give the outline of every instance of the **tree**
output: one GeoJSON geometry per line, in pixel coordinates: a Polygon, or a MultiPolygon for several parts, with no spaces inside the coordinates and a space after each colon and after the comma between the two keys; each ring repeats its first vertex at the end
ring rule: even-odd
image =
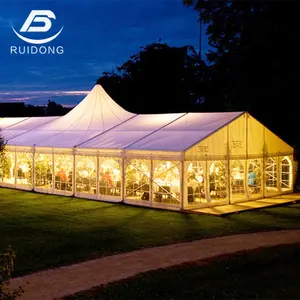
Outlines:
{"type": "Polygon", "coordinates": [[[101,84],[107,91],[121,106],[130,111],[137,113],[151,113],[178,112],[187,111],[193,109],[196,104],[203,104],[203,99],[205,99],[205,85],[203,80],[206,69],[205,63],[200,60],[194,48],[190,46],[180,47],[171,47],[163,43],[154,43],[141,48],[141,51],[133,55],[123,64],[111,72],[106,72],[98,79],[97,83],[101,84]]]}
{"type": "Polygon", "coordinates": [[[300,41],[298,15],[298,3],[294,1],[287,1],[285,3],[278,1],[219,1],[183,0],[184,4],[191,7],[200,13],[200,18],[207,28],[207,33],[211,50],[206,54],[211,68],[212,88],[208,94],[209,101],[222,105],[222,109],[247,110],[269,127],[293,145],[298,144],[300,147],[300,139],[295,136],[293,130],[298,124],[298,113],[295,107],[294,94],[298,95],[299,76],[297,76],[300,65],[298,50],[297,46],[300,41]]]}
{"type": "Polygon", "coordinates": [[[4,253],[0,253],[0,299],[3,300],[14,300],[21,296],[24,292],[23,287],[19,287],[11,292],[9,291],[8,287],[10,283],[11,275],[13,271],[14,268],[15,252],[10,245],[4,253]]]}

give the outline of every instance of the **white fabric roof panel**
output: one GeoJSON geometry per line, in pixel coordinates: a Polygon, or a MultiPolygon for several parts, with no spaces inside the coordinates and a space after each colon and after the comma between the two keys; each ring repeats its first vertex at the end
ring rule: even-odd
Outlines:
{"type": "Polygon", "coordinates": [[[31,117],[22,121],[10,126],[2,131],[2,134],[5,140],[9,140],[14,138],[25,133],[34,129],[42,125],[52,121],[58,118],[59,117],[31,117]]]}
{"type": "Polygon", "coordinates": [[[24,134],[8,142],[9,145],[25,146],[30,146],[65,147],[73,147],[78,144],[127,120],[135,115],[125,110],[112,100],[100,85],[96,85],[88,95],[73,109],[67,114],[54,120],[47,124],[40,126],[34,130],[24,134]]]}
{"type": "Polygon", "coordinates": [[[163,127],[184,115],[184,113],[175,113],[173,114],[160,114],[154,115],[148,114],[142,115],[138,115],[106,132],[80,145],[79,148],[93,148],[116,149],[122,149],[126,147],[144,137],[163,127]]]}
{"type": "Polygon", "coordinates": [[[2,130],[11,126],[18,123],[30,118],[26,117],[18,117],[14,118],[12,117],[8,117],[6,118],[0,118],[0,129],[2,129],[2,130]]]}
{"type": "Polygon", "coordinates": [[[225,125],[245,112],[226,112],[224,113],[189,113],[174,122],[133,144],[126,148],[128,149],[135,150],[170,151],[183,151],[195,144],[225,125]]]}

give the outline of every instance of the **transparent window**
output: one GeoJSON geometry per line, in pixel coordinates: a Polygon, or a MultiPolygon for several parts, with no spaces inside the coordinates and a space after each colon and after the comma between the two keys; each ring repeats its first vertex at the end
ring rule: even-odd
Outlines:
{"type": "Polygon", "coordinates": [[[92,194],[96,194],[96,188],[97,172],[96,167],[97,163],[97,159],[96,157],[82,156],[76,156],[76,192],[79,192],[92,194]]]}
{"type": "Polygon", "coordinates": [[[210,198],[213,200],[217,200],[223,198],[223,199],[227,197],[227,182],[226,167],[226,163],[223,161],[216,161],[211,164],[209,171],[209,184],[210,198]]]}
{"type": "Polygon", "coordinates": [[[71,155],[55,155],[54,157],[55,163],[54,167],[55,166],[54,170],[55,174],[55,180],[54,185],[55,189],[63,191],[72,191],[73,175],[73,156],[71,155]]]}
{"type": "Polygon", "coordinates": [[[231,182],[232,194],[243,194],[244,196],[245,192],[244,181],[245,176],[243,162],[239,161],[232,161],[231,164],[231,182]]]}
{"type": "Polygon", "coordinates": [[[17,171],[17,184],[27,185],[31,185],[32,183],[32,159],[33,157],[31,153],[16,153],[17,157],[17,163],[16,167],[17,171]]]}
{"type": "Polygon", "coordinates": [[[292,172],[291,161],[288,157],[284,157],[281,162],[281,188],[284,190],[291,189],[292,185],[292,172]]]}
{"type": "Polygon", "coordinates": [[[154,202],[160,202],[168,204],[175,204],[180,205],[180,180],[179,163],[168,161],[157,161],[155,165],[153,182],[154,202]]]}
{"type": "Polygon", "coordinates": [[[266,180],[266,190],[269,191],[277,191],[277,166],[276,159],[272,158],[268,158],[266,162],[266,168],[265,172],[266,180]]]}
{"type": "Polygon", "coordinates": [[[36,187],[40,187],[51,188],[53,183],[53,168],[52,155],[50,154],[41,154],[36,153],[35,158],[35,183],[36,187]]]}
{"type": "Polygon", "coordinates": [[[150,182],[150,161],[134,159],[129,161],[129,164],[126,169],[125,185],[126,187],[126,197],[130,199],[130,198],[138,200],[149,200],[150,182]]]}
{"type": "Polygon", "coordinates": [[[116,196],[120,196],[121,194],[121,175],[120,162],[119,160],[110,158],[111,159],[105,159],[100,162],[99,177],[99,193],[102,195],[116,196]]]}
{"type": "Polygon", "coordinates": [[[187,170],[187,187],[188,203],[190,204],[194,204],[204,202],[206,202],[205,195],[204,180],[205,176],[204,173],[204,169],[201,162],[196,161],[190,163],[187,170]]]}
{"type": "Polygon", "coordinates": [[[261,194],[262,191],[261,186],[261,180],[262,176],[261,169],[261,161],[258,159],[250,159],[248,163],[248,192],[250,195],[261,194]]]}
{"type": "Polygon", "coordinates": [[[0,182],[11,184],[14,184],[15,182],[15,153],[11,152],[5,152],[3,156],[1,157],[0,174],[0,182]]]}

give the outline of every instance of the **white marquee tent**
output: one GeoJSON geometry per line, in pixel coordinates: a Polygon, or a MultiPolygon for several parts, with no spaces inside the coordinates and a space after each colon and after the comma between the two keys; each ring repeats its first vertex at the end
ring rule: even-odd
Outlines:
{"type": "Polygon", "coordinates": [[[47,193],[60,194],[107,201],[122,201],[133,204],[179,210],[218,205],[272,196],[292,191],[294,178],[293,148],[287,144],[246,112],[150,114],[138,115],[126,111],[111,99],[100,85],[96,85],[89,94],[77,106],[64,116],[54,117],[0,118],[3,138],[7,140],[6,159],[2,164],[0,171],[0,185],[5,186],[47,193]]]}

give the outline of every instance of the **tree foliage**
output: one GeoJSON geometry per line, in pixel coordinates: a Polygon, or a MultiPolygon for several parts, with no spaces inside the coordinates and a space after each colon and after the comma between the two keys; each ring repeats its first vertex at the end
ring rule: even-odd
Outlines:
{"type": "Polygon", "coordinates": [[[111,72],[106,72],[103,76],[98,79],[97,83],[101,84],[113,98],[122,106],[128,110],[137,113],[175,112],[186,111],[195,104],[201,104],[205,96],[205,89],[203,82],[204,74],[206,70],[205,65],[199,58],[194,48],[190,46],[180,47],[171,47],[164,43],[154,43],[141,48],[141,51],[133,55],[123,64],[111,72]]]}
{"type": "Polygon", "coordinates": [[[22,295],[24,291],[22,287],[21,286],[11,292],[9,291],[9,287],[12,271],[13,273],[14,268],[15,252],[10,245],[5,251],[4,253],[0,253],[0,299],[3,300],[14,300],[21,296],[22,295]]]}

